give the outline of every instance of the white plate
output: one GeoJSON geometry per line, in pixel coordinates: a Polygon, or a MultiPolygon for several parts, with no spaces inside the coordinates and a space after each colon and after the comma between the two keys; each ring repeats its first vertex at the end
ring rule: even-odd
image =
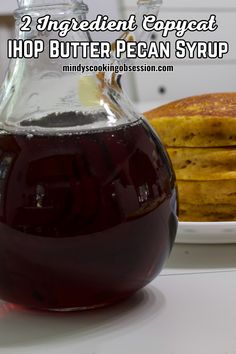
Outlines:
{"type": "Polygon", "coordinates": [[[236,222],[180,222],[179,225],[178,233],[176,241],[178,243],[182,243],[211,244],[225,244],[236,243],[236,222]]]}

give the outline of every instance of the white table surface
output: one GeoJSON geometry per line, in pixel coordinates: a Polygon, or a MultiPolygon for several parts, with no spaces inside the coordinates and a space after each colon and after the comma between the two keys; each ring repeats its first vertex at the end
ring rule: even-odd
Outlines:
{"type": "Polygon", "coordinates": [[[175,245],[173,252],[166,267],[160,276],[151,284],[132,298],[121,304],[110,308],[89,312],[66,314],[52,314],[32,312],[17,308],[12,305],[1,303],[0,308],[0,354],[37,354],[41,353],[64,354],[206,354],[236,354],[236,245],[221,246],[175,245]]]}

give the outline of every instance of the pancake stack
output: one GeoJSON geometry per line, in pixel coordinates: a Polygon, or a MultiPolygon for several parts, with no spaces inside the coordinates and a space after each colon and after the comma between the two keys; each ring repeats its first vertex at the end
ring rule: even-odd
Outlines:
{"type": "Polygon", "coordinates": [[[173,164],[176,174],[179,192],[180,210],[180,219],[183,221],[236,221],[236,93],[225,93],[221,94],[212,94],[192,97],[171,103],[146,113],[146,117],[157,132],[166,147],[173,164]]]}

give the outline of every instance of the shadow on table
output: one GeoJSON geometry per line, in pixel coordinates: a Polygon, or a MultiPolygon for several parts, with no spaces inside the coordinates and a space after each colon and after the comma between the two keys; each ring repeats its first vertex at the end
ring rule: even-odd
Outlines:
{"type": "Polygon", "coordinates": [[[179,269],[213,269],[226,270],[236,268],[236,245],[199,245],[175,244],[173,251],[167,265],[168,268],[179,269]]]}
{"type": "Polygon", "coordinates": [[[112,336],[123,333],[125,334],[132,329],[143,326],[152,318],[158,315],[165,304],[165,299],[162,293],[155,288],[151,286],[134,295],[133,297],[115,306],[103,309],[85,312],[61,313],[33,312],[8,303],[0,303],[0,348],[20,347],[24,347],[54,342],[58,345],[62,342],[76,338],[76,341],[84,341],[95,337],[112,336]]]}

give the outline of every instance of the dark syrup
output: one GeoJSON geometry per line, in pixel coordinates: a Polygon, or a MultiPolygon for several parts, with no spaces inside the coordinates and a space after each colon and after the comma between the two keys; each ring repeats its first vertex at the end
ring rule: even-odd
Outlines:
{"type": "Polygon", "coordinates": [[[120,300],[130,295],[150,282],[160,271],[172,247],[176,231],[176,195],[174,177],[166,155],[157,137],[145,122],[141,120],[136,124],[124,126],[119,129],[78,134],[49,135],[0,134],[0,298],[11,302],[41,309],[87,308],[106,305],[120,300]]]}

